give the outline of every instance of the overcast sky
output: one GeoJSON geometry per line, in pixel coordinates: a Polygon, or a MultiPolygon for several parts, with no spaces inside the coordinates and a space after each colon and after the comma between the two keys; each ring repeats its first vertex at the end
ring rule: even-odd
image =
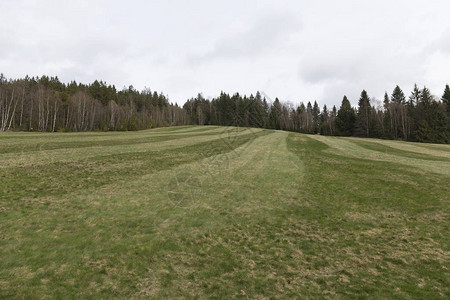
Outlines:
{"type": "Polygon", "coordinates": [[[446,83],[450,83],[450,1],[383,1],[342,0],[296,1],[281,0],[199,1],[174,0],[150,1],[120,1],[0,0],[0,71],[10,78],[41,75],[57,76],[64,82],[75,81],[89,83],[96,79],[103,80],[120,88],[131,84],[140,90],[146,87],[168,94],[171,101],[181,104],[201,91],[205,97],[215,97],[223,90],[230,93],[238,92],[249,94],[259,90],[274,98],[295,103],[317,100],[320,105],[339,105],[345,93],[355,106],[361,90],[366,89],[371,97],[382,98],[385,91],[391,92],[398,83],[408,96],[414,84],[429,87],[435,95],[441,96],[446,83]]]}

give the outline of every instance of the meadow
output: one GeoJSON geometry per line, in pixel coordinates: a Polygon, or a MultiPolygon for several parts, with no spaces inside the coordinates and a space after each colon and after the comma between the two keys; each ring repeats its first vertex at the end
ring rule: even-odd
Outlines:
{"type": "Polygon", "coordinates": [[[424,144],[385,140],[320,136],[261,129],[211,126],[184,126],[129,132],[47,133],[10,132],[0,134],[0,298],[84,298],[88,299],[133,298],[246,298],[405,299],[450,299],[450,203],[450,145],[424,144]]]}

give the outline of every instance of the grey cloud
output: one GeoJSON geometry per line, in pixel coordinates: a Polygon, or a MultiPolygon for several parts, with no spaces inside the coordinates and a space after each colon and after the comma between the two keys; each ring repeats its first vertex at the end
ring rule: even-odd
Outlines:
{"type": "Polygon", "coordinates": [[[256,57],[268,51],[276,48],[276,46],[291,34],[300,30],[302,25],[297,15],[286,13],[262,17],[245,30],[236,33],[232,35],[219,40],[214,45],[212,50],[202,54],[192,54],[188,56],[188,63],[195,64],[225,59],[251,58],[256,57]]]}
{"type": "Polygon", "coordinates": [[[407,93],[416,81],[420,86],[427,85],[435,93],[440,93],[447,82],[450,60],[450,25],[448,15],[450,4],[449,0],[435,0],[432,5],[417,0],[409,1],[406,7],[403,1],[381,0],[370,4],[355,0],[337,1],[248,0],[244,2],[235,0],[218,3],[204,0],[192,1],[133,1],[129,3],[101,0],[83,0],[67,2],[51,0],[0,1],[0,71],[10,78],[27,75],[56,75],[64,81],[73,80],[88,82],[94,79],[101,79],[119,87],[132,84],[140,90],[145,86],[165,92],[181,102],[201,91],[208,95],[214,95],[222,90],[245,93],[263,90],[283,100],[289,99],[299,101],[317,100],[322,105],[339,104],[344,93],[356,102],[363,87],[374,97],[382,97],[385,90],[391,91],[398,83],[407,93]]]}
{"type": "Polygon", "coordinates": [[[357,76],[360,71],[359,67],[359,63],[355,62],[348,62],[348,64],[342,64],[339,58],[335,58],[330,60],[321,58],[319,58],[315,60],[310,59],[307,61],[300,64],[299,69],[299,74],[300,78],[306,82],[311,83],[323,83],[329,81],[346,81],[349,77],[357,76]]]}

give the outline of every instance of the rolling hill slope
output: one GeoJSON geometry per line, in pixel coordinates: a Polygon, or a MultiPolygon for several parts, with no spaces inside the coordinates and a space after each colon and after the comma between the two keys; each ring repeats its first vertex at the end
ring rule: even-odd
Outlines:
{"type": "Polygon", "coordinates": [[[277,297],[328,298],[449,298],[450,241],[449,236],[450,146],[366,139],[327,137],[249,128],[187,126],[135,132],[40,134],[18,132],[0,134],[0,298],[44,297],[117,298],[219,297],[266,298],[277,297]]]}

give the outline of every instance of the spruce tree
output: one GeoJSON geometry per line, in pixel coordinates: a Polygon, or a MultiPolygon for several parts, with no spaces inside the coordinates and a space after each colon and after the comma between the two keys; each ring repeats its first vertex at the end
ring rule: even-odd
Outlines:
{"type": "Polygon", "coordinates": [[[312,113],[313,115],[313,110],[312,105],[310,101],[308,101],[306,108],[306,133],[312,133],[314,130],[314,123],[312,113]]]}
{"type": "Polygon", "coordinates": [[[412,90],[410,97],[409,95],[409,104],[413,106],[415,106],[420,102],[421,96],[421,92],[416,83],[414,86],[413,92],[412,90]]]}
{"type": "Polygon", "coordinates": [[[403,92],[399,86],[397,85],[394,89],[391,98],[392,102],[401,104],[405,104],[406,102],[406,98],[403,92]]]}
{"type": "Polygon", "coordinates": [[[425,106],[426,106],[430,105],[433,100],[434,100],[430,90],[427,88],[425,86],[421,92],[421,94],[420,103],[421,103],[425,106]]]}
{"type": "Polygon", "coordinates": [[[422,91],[418,88],[417,84],[414,84],[414,86],[413,90],[410,95],[409,98],[407,105],[407,113],[409,120],[409,127],[413,134],[412,138],[414,141],[414,134],[417,130],[419,125],[418,125],[422,117],[420,114],[421,114],[421,107],[419,104],[421,101],[422,95],[422,91]]]}
{"type": "Polygon", "coordinates": [[[312,114],[312,105],[310,101],[308,101],[306,110],[308,110],[306,111],[312,114]]]}
{"type": "Polygon", "coordinates": [[[329,114],[328,109],[326,105],[324,105],[322,111],[320,115],[320,134],[324,135],[328,135],[329,134],[328,132],[327,121],[328,123],[329,114]]]}
{"type": "Polygon", "coordinates": [[[270,109],[269,121],[270,125],[271,128],[274,129],[280,130],[281,128],[281,117],[280,119],[281,111],[281,104],[278,98],[276,98],[273,104],[270,109]]]}
{"type": "Polygon", "coordinates": [[[428,88],[424,87],[421,92],[421,95],[419,103],[416,108],[418,113],[415,115],[419,117],[416,119],[417,125],[416,129],[414,133],[415,140],[422,142],[448,143],[447,124],[447,117],[444,111],[435,100],[428,88]]]}
{"type": "Polygon", "coordinates": [[[445,88],[444,93],[442,97],[442,100],[444,108],[446,111],[446,117],[447,129],[446,136],[447,134],[447,139],[450,140],[450,88],[448,84],[447,84],[445,88]]]}
{"type": "Polygon", "coordinates": [[[446,109],[447,114],[450,122],[450,88],[448,84],[447,84],[445,88],[444,93],[442,97],[442,100],[445,105],[444,105],[446,109]]]}
{"type": "Polygon", "coordinates": [[[355,134],[358,136],[369,137],[370,133],[370,125],[371,109],[369,96],[365,90],[362,90],[360,98],[358,104],[358,108],[357,112],[356,121],[355,134]]]}
{"type": "Polygon", "coordinates": [[[269,106],[265,97],[264,96],[262,106],[264,115],[263,116],[263,120],[264,128],[270,128],[269,119],[269,115],[270,111],[269,106]]]}
{"type": "Polygon", "coordinates": [[[306,110],[306,108],[303,102],[301,102],[297,109],[297,113],[301,114],[305,112],[306,110]]]}
{"type": "Polygon", "coordinates": [[[314,133],[318,133],[319,132],[320,124],[320,109],[318,105],[317,101],[314,101],[314,104],[312,110],[312,115],[314,127],[313,126],[313,131],[314,133]]]}
{"type": "Polygon", "coordinates": [[[389,96],[388,95],[385,91],[383,105],[384,103],[384,137],[388,138],[392,138],[393,134],[392,135],[393,126],[392,122],[393,122],[391,114],[392,110],[389,96]]]}
{"type": "Polygon", "coordinates": [[[261,95],[259,91],[257,91],[256,96],[252,99],[251,97],[250,100],[251,100],[249,110],[250,123],[252,127],[260,127],[258,128],[264,127],[264,116],[265,114],[261,95]]]}
{"type": "Polygon", "coordinates": [[[355,112],[346,96],[344,96],[340,107],[337,113],[336,122],[336,127],[337,135],[344,136],[352,136],[353,134],[356,116],[355,117],[355,112]]]}

